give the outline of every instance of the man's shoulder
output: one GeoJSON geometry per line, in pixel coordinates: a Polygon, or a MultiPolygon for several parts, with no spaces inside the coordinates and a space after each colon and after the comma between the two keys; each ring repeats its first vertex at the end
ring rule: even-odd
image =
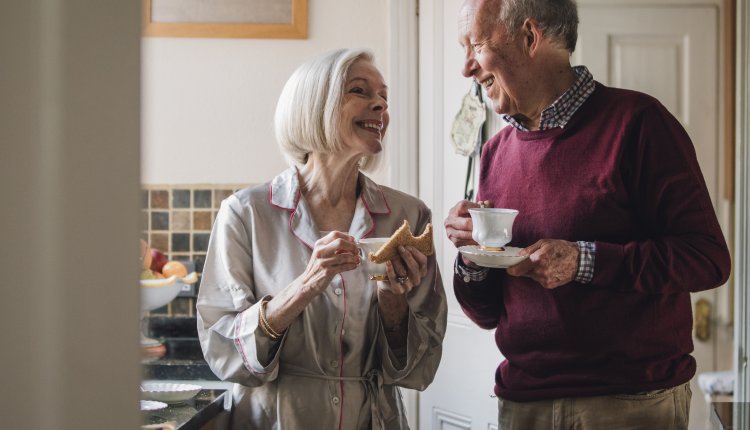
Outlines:
{"type": "Polygon", "coordinates": [[[596,88],[591,98],[592,105],[598,112],[605,111],[609,107],[622,111],[639,112],[652,106],[661,104],[656,98],[648,94],[638,91],[629,89],[606,86],[595,80],[596,88]]]}

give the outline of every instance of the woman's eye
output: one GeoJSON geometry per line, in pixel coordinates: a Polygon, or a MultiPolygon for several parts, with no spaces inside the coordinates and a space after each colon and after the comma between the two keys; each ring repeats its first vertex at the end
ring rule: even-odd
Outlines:
{"type": "Polygon", "coordinates": [[[365,92],[365,90],[363,88],[359,87],[352,87],[350,90],[351,93],[362,94],[366,93],[365,92]]]}

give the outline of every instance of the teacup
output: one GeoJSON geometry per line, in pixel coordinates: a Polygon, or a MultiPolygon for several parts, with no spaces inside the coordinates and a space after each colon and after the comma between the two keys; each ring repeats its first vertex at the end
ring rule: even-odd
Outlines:
{"type": "Polygon", "coordinates": [[[519,212],[514,209],[492,208],[472,208],[468,210],[473,221],[472,238],[480,245],[480,249],[491,251],[501,251],[505,245],[512,240],[512,227],[515,219],[519,212]]]}
{"type": "Polygon", "coordinates": [[[371,252],[374,253],[384,244],[390,239],[388,238],[367,238],[358,240],[359,255],[360,255],[365,272],[370,280],[383,281],[387,279],[385,264],[379,264],[371,262],[368,257],[371,252]]]}

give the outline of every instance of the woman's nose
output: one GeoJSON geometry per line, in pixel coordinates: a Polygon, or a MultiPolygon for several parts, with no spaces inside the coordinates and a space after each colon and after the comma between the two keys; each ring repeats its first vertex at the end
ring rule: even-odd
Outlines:
{"type": "Polygon", "coordinates": [[[387,100],[380,96],[376,96],[374,100],[372,108],[376,111],[385,111],[388,109],[388,105],[387,100]]]}

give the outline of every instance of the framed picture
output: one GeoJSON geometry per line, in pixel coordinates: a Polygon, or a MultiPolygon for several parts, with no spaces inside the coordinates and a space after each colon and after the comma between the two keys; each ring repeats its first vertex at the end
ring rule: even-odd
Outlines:
{"type": "Polygon", "coordinates": [[[308,34],[308,0],[143,0],[143,35],[149,37],[239,38],[269,38],[306,39],[308,34]]]}

